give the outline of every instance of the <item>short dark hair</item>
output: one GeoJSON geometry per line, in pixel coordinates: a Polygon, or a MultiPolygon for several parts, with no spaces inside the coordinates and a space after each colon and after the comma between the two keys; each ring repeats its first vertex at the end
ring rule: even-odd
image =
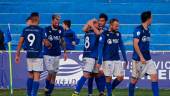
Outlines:
{"type": "Polygon", "coordinates": [[[26,22],[29,20],[31,20],[31,17],[30,16],[26,18],[26,22]]]}
{"type": "Polygon", "coordinates": [[[142,23],[146,22],[149,18],[150,20],[152,13],[151,15],[151,11],[144,11],[146,12],[142,12],[141,17],[141,19],[142,23]]]}
{"type": "Polygon", "coordinates": [[[117,22],[119,22],[119,20],[115,18],[111,19],[110,20],[110,24],[116,21],[117,22]]]}
{"type": "Polygon", "coordinates": [[[39,17],[39,13],[37,12],[32,12],[30,17],[34,17],[35,16],[39,17]]]}
{"type": "Polygon", "coordinates": [[[70,28],[71,26],[71,20],[65,20],[62,22],[70,28]]]}
{"type": "Polygon", "coordinates": [[[99,16],[99,18],[104,18],[106,22],[108,20],[108,16],[104,13],[101,13],[99,16]]]}

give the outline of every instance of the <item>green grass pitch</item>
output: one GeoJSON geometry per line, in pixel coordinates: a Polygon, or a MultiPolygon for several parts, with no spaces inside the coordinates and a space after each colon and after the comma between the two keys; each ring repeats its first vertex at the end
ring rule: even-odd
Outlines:
{"type": "MultiPolygon", "coordinates": [[[[55,89],[52,95],[53,96],[71,96],[71,95],[73,91],[73,89],[55,89]]],[[[136,95],[134,96],[152,96],[152,91],[148,89],[136,89],[136,95]]],[[[117,89],[113,91],[113,96],[128,96],[128,90],[126,89],[117,89]]],[[[15,89],[14,92],[14,96],[26,96],[26,90],[22,89],[15,89]]],[[[170,89],[161,89],[160,92],[160,96],[170,96],[170,89]]],[[[0,96],[10,96],[9,94],[9,90],[0,89],[0,96]]],[[[87,89],[83,89],[81,92],[80,96],[87,96],[87,89]]],[[[44,96],[43,94],[43,90],[41,90],[38,92],[38,96],[44,96]]],[[[98,96],[98,94],[97,90],[94,90],[94,96],[98,96]]]]}

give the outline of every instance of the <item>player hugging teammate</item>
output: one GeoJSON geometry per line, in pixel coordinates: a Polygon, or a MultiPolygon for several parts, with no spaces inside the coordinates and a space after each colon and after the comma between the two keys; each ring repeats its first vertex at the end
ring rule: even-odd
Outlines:
{"type": "MultiPolygon", "coordinates": [[[[126,68],[128,62],[126,56],[126,51],[123,42],[121,33],[119,31],[119,19],[110,19],[109,26],[110,28],[106,27],[106,22],[108,18],[107,15],[102,13],[99,17],[99,20],[93,19],[88,21],[85,25],[83,29],[85,34],[84,39],[84,44],[83,59],[84,63],[83,70],[83,76],[79,80],[73,93],[72,96],[79,96],[82,88],[86,81],[88,80],[88,96],[92,96],[93,88],[93,80],[95,77],[97,88],[99,92],[99,96],[105,96],[104,92],[106,86],[107,92],[106,96],[112,96],[112,91],[123,81],[124,77],[124,68],[126,68]],[[122,61],[119,54],[119,50],[122,52],[123,61],[122,61]],[[117,77],[112,81],[112,76],[117,77]]],[[[37,93],[39,86],[40,73],[43,71],[43,52],[42,50],[44,46],[44,61],[46,68],[48,72],[48,75],[46,79],[45,92],[45,96],[50,96],[54,88],[55,84],[56,75],[59,69],[59,61],[61,53],[61,46],[64,50],[64,60],[68,59],[67,58],[66,49],[66,45],[63,38],[63,28],[59,25],[60,19],[60,15],[52,15],[52,21],[51,26],[49,26],[44,29],[39,26],[39,17],[38,13],[32,13],[30,17],[28,18],[27,23],[28,26],[24,29],[22,33],[18,44],[15,61],[18,63],[20,62],[20,51],[24,43],[24,48],[27,53],[27,67],[28,71],[27,90],[27,96],[37,96],[37,93]]],[[[136,27],[133,36],[133,49],[134,47],[132,61],[133,61],[132,68],[132,74],[129,86],[129,96],[135,96],[134,94],[135,86],[138,80],[142,77],[146,75],[150,75],[152,83],[153,96],[159,96],[158,78],[156,68],[151,58],[150,51],[150,36],[151,36],[149,28],[151,24],[152,20],[152,16],[150,11],[146,11],[141,14],[141,18],[142,24],[136,27]]]]}

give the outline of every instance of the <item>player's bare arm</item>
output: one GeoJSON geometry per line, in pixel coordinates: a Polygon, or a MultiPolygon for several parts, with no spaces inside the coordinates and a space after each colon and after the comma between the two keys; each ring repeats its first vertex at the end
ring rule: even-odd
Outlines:
{"type": "Polygon", "coordinates": [[[66,42],[65,42],[64,38],[61,38],[61,42],[64,52],[64,61],[66,61],[68,57],[67,56],[66,46],[66,42]]]}
{"type": "Polygon", "coordinates": [[[134,42],[134,48],[138,55],[139,55],[140,59],[140,61],[143,63],[141,64],[146,64],[146,62],[142,54],[138,45],[139,41],[139,39],[135,38],[133,42],[134,42]]]}
{"type": "Polygon", "coordinates": [[[20,51],[22,47],[22,45],[24,41],[24,37],[20,37],[20,38],[17,48],[15,59],[16,64],[18,64],[20,61],[20,51]]]}

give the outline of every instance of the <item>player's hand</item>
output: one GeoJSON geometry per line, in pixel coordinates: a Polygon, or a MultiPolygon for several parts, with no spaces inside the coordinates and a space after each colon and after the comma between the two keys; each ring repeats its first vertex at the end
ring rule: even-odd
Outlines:
{"type": "Polygon", "coordinates": [[[88,21],[88,24],[91,28],[93,25],[93,20],[89,20],[91,21],[88,21]]]}
{"type": "Polygon", "coordinates": [[[101,65],[100,64],[96,64],[95,67],[98,69],[100,69],[101,65]]]}
{"type": "Polygon", "coordinates": [[[146,64],[146,60],[142,57],[141,56],[140,60],[142,64],[146,64]]]}
{"type": "Polygon", "coordinates": [[[124,65],[124,69],[127,69],[128,62],[126,60],[123,65],[124,65]]]}
{"type": "Polygon", "coordinates": [[[66,53],[64,53],[64,61],[66,61],[68,57],[66,53]]]}
{"type": "Polygon", "coordinates": [[[48,45],[48,49],[51,49],[52,48],[52,44],[50,42],[48,45]]]}
{"type": "Polygon", "coordinates": [[[20,60],[20,58],[21,57],[17,56],[15,58],[15,63],[18,64],[19,64],[20,60]]]}

